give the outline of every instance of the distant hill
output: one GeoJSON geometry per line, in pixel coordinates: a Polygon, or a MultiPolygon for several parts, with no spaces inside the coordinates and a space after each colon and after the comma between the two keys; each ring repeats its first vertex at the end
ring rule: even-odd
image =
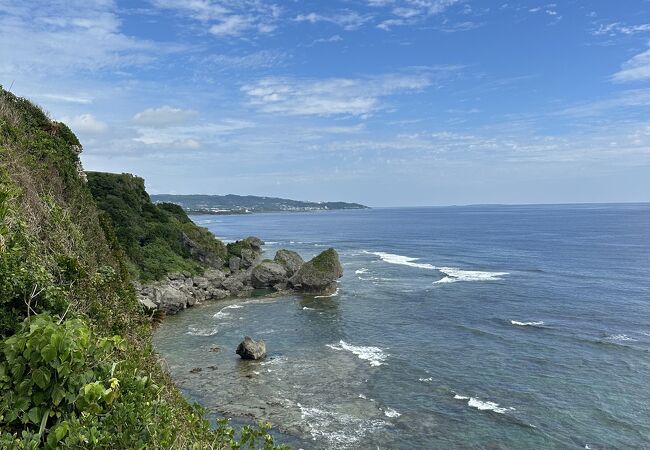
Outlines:
{"type": "Polygon", "coordinates": [[[261,212],[337,210],[348,209],[367,209],[368,207],[357,203],[335,202],[311,202],[269,197],[231,195],[183,195],[159,194],[150,196],[154,203],[174,203],[179,205],[187,212],[193,214],[241,214],[261,212]]]}

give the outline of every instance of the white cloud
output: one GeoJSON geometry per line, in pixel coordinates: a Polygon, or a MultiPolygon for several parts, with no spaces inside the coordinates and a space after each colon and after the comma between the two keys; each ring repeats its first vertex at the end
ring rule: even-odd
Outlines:
{"type": "Polygon", "coordinates": [[[217,122],[185,126],[174,126],[162,129],[150,126],[138,127],[136,130],[139,135],[132,140],[146,145],[157,147],[191,149],[197,149],[206,143],[210,144],[217,143],[225,137],[242,130],[254,126],[252,122],[236,119],[226,119],[217,122]]]}
{"type": "Polygon", "coordinates": [[[197,116],[198,112],[191,110],[185,110],[165,105],[157,108],[149,108],[136,114],[133,118],[133,122],[142,125],[156,127],[164,127],[183,123],[197,116]]]}
{"type": "Polygon", "coordinates": [[[130,37],[121,31],[121,23],[115,11],[116,7],[112,1],[104,0],[53,2],[36,0],[28,2],[2,2],[0,18],[0,42],[2,42],[2,58],[0,58],[0,74],[32,76],[39,73],[51,77],[56,74],[67,73],[75,73],[81,70],[97,70],[109,67],[123,67],[148,63],[153,60],[155,47],[152,43],[130,37]]]}
{"type": "Polygon", "coordinates": [[[294,20],[297,22],[308,22],[310,23],[325,22],[334,24],[346,30],[354,30],[359,28],[366,22],[370,20],[371,16],[365,16],[353,11],[346,11],[336,14],[321,14],[313,12],[306,14],[300,14],[296,16],[294,20]]]}
{"type": "Polygon", "coordinates": [[[620,71],[614,74],[611,78],[615,81],[622,82],[628,82],[648,80],[650,79],[650,48],[636,55],[625,63],[623,65],[620,71]]]}
{"type": "Polygon", "coordinates": [[[91,114],[83,114],[70,118],[68,117],[64,117],[60,120],[70,127],[74,132],[82,134],[100,134],[106,132],[109,128],[107,124],[97,119],[91,114]]]}
{"type": "Polygon", "coordinates": [[[389,8],[389,12],[393,17],[382,19],[376,27],[386,31],[400,26],[413,25],[426,19],[443,13],[452,6],[462,2],[459,0],[367,0],[367,5],[378,8],[389,8]]]}
{"type": "Polygon", "coordinates": [[[273,32],[277,27],[277,23],[281,13],[281,8],[274,4],[269,4],[256,0],[240,0],[236,1],[226,0],[152,0],[153,5],[160,9],[171,9],[203,24],[208,32],[219,37],[239,37],[249,34],[265,34],[273,32]]]}
{"type": "Polygon", "coordinates": [[[43,98],[47,100],[51,100],[53,101],[66,103],[85,104],[90,104],[94,100],[90,97],[81,95],[73,95],[51,94],[42,94],[35,97],[39,98],[43,98]]]}
{"type": "Polygon", "coordinates": [[[320,38],[313,41],[312,42],[309,46],[312,46],[316,44],[323,43],[327,43],[338,42],[343,41],[343,39],[340,35],[336,34],[334,35],[333,35],[328,38],[320,38]]]}
{"type": "Polygon", "coordinates": [[[251,84],[244,85],[242,89],[248,96],[251,104],[268,113],[279,113],[289,115],[319,115],[323,116],[340,115],[365,116],[381,108],[380,99],[393,94],[421,90],[431,85],[433,77],[428,73],[418,73],[414,74],[390,74],[360,78],[334,78],[318,80],[310,79],[266,78],[251,84]]]}
{"type": "Polygon", "coordinates": [[[614,36],[618,34],[630,35],[645,32],[650,32],[650,23],[635,25],[625,25],[619,22],[607,24],[601,24],[597,30],[593,31],[593,35],[601,35],[614,36]]]}
{"type": "Polygon", "coordinates": [[[211,55],[204,59],[203,65],[210,64],[212,69],[220,70],[239,69],[252,69],[276,67],[284,63],[289,58],[287,54],[283,52],[271,50],[263,50],[256,52],[247,54],[225,55],[226,54],[211,55]]]}

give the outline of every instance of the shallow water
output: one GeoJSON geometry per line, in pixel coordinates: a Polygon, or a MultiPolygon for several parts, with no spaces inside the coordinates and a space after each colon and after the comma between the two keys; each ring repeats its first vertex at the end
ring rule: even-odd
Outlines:
{"type": "Polygon", "coordinates": [[[218,415],[239,419],[269,419],[287,442],[306,448],[623,448],[646,447],[650,441],[650,205],[620,205],[426,208],[193,217],[226,241],[253,234],[264,238],[270,258],[279,247],[296,250],[307,259],[331,245],[339,251],[345,272],[336,296],[320,298],[296,296],[213,302],[165,319],[155,336],[156,348],[164,355],[172,375],[185,392],[218,415]],[[243,362],[233,351],[246,334],[267,341],[268,358],[261,362],[243,362]]]}

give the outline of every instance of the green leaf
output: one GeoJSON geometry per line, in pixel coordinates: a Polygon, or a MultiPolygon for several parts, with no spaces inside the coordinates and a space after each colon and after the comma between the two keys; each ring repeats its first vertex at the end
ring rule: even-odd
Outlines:
{"type": "Polygon", "coordinates": [[[55,346],[48,344],[41,350],[41,355],[45,361],[49,363],[50,362],[55,359],[57,355],[57,351],[55,346]]]}
{"type": "Polygon", "coordinates": [[[52,394],[52,403],[56,406],[58,406],[64,397],[65,396],[65,392],[63,388],[57,384],[53,387],[52,394]]]}
{"type": "Polygon", "coordinates": [[[46,427],[47,421],[49,416],[50,410],[47,410],[43,415],[40,426],[38,436],[39,438],[39,440],[42,435],[46,427]]]}
{"type": "Polygon", "coordinates": [[[32,378],[35,384],[42,389],[44,389],[49,385],[50,379],[50,375],[49,371],[42,368],[37,368],[32,374],[32,378]]]}
{"type": "Polygon", "coordinates": [[[37,424],[40,422],[41,418],[40,412],[38,407],[34,407],[29,410],[27,416],[29,419],[33,424],[37,424]]]}

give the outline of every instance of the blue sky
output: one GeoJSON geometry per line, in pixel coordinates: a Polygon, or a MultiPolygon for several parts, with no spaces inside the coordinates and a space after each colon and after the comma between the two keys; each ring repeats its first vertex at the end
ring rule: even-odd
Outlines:
{"type": "Polygon", "coordinates": [[[154,0],[146,1],[78,0],[42,2],[0,0],[0,84],[41,104],[53,118],[67,122],[84,143],[83,161],[86,169],[133,173],[144,177],[151,193],[230,193],[281,196],[299,199],[356,201],[375,206],[492,203],[530,203],[650,201],[650,0],[601,1],[351,0],[306,1],[216,0],[154,0]]]}

